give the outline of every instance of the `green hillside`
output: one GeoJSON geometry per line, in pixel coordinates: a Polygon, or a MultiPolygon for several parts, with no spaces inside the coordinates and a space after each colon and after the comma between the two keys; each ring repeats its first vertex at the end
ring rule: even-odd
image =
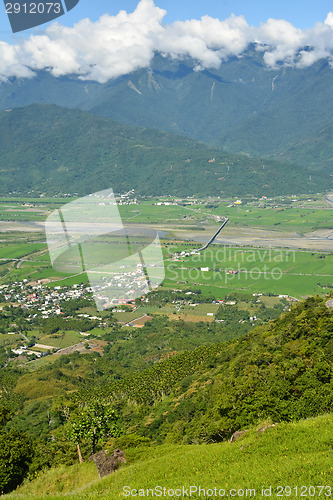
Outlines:
{"type": "Polygon", "coordinates": [[[277,75],[274,92],[284,92],[283,102],[271,105],[268,109],[254,115],[239,126],[229,130],[221,139],[226,150],[233,152],[238,152],[242,151],[254,155],[302,164],[311,167],[312,171],[321,170],[325,174],[330,174],[332,170],[332,123],[331,118],[327,113],[322,113],[323,101],[331,84],[332,75],[327,70],[327,63],[318,64],[315,73],[313,68],[305,70],[303,76],[307,83],[305,88],[301,83],[298,89],[293,89],[291,94],[286,90],[287,80],[286,70],[277,75]]]}
{"type": "MultiPolygon", "coordinates": [[[[28,368],[3,368],[1,374],[2,395],[1,402],[16,412],[4,428],[6,413],[0,405],[0,443],[12,443],[13,449],[24,442],[27,449],[24,475],[33,478],[43,470],[75,463],[77,459],[76,444],[80,443],[84,459],[89,457],[92,448],[117,447],[128,451],[129,463],[120,473],[136,487],[140,485],[141,477],[146,477],[142,484],[151,486],[155,480],[169,477],[176,482],[181,480],[183,472],[198,454],[212,461],[212,476],[206,476],[204,466],[190,465],[205,480],[216,480],[215,469],[232,470],[231,463],[239,470],[241,460],[249,461],[246,475],[235,476],[236,485],[256,485],[265,478],[276,481],[268,484],[299,484],[297,477],[308,484],[327,484],[331,463],[332,432],[329,427],[313,440],[306,438],[331,417],[313,418],[332,413],[333,406],[332,376],[333,360],[333,309],[327,307],[323,298],[315,297],[294,305],[279,318],[256,328],[245,335],[237,337],[237,326],[233,325],[235,336],[231,341],[219,341],[217,326],[197,324],[196,328],[182,322],[156,323],[155,328],[165,333],[154,336],[154,329],[139,330],[134,341],[128,330],[116,329],[103,338],[109,341],[102,357],[95,353],[81,355],[77,353],[61,357],[56,362],[28,368]],[[264,422],[275,422],[277,426],[266,431],[273,440],[258,446],[259,437],[254,430],[243,438],[242,449],[225,443],[235,431],[262,427],[264,422]],[[203,345],[183,352],[167,351],[169,337],[188,343],[193,330],[197,336],[202,329],[203,345]],[[97,429],[100,417],[111,411],[116,425],[93,440],[87,429],[95,417],[97,429]],[[286,466],[277,465],[273,474],[270,459],[263,476],[253,472],[253,464],[260,464],[274,453],[286,462],[286,466]],[[142,349],[137,348],[138,360],[131,355],[140,336],[144,336],[142,349]],[[141,476],[135,472],[139,459],[147,461],[141,476]],[[282,443],[291,443],[295,427],[300,430],[294,447],[282,443]],[[165,470],[164,462],[169,453],[176,457],[165,470]],[[75,434],[79,426],[84,424],[84,434],[75,434]],[[226,452],[228,466],[220,461],[226,452]],[[295,422],[309,418],[297,426],[286,422],[295,422]],[[294,463],[303,465],[295,472],[294,463]],[[121,369],[115,370],[118,360],[121,369]]],[[[69,472],[52,470],[48,484],[56,484],[59,490],[51,486],[50,493],[78,487],[69,472]]],[[[111,478],[91,486],[91,495],[107,494],[111,478]]],[[[94,472],[90,471],[87,477],[92,482],[94,472]]],[[[0,475],[1,485],[6,480],[0,475]]]]}
{"type": "Polygon", "coordinates": [[[261,497],[263,487],[270,498],[278,498],[283,495],[295,498],[300,495],[318,497],[320,493],[325,496],[330,496],[332,469],[333,417],[328,415],[301,421],[297,423],[282,423],[259,432],[267,427],[267,422],[263,422],[257,426],[250,429],[238,441],[206,445],[168,445],[127,450],[127,464],[122,466],[117,472],[103,479],[98,479],[95,466],[91,462],[53,469],[43,474],[37,479],[19,488],[17,492],[7,496],[13,499],[60,499],[64,498],[87,499],[106,498],[110,499],[123,498],[128,490],[145,490],[159,486],[171,490],[193,487],[191,498],[201,498],[194,488],[225,490],[227,494],[232,490],[243,490],[239,496],[261,497]]]}
{"type": "Polygon", "coordinates": [[[50,194],[75,193],[81,195],[112,187],[115,192],[123,192],[134,188],[139,195],[157,195],[161,194],[215,196],[239,196],[248,193],[257,196],[265,195],[290,194],[324,191],[330,187],[320,174],[310,175],[306,168],[288,164],[248,157],[244,155],[231,155],[219,150],[208,149],[205,145],[178,135],[141,128],[133,128],[78,110],[71,110],[51,105],[33,105],[0,113],[0,164],[1,178],[0,195],[13,191],[25,194],[30,192],[50,194]]]}
{"type": "Polygon", "coordinates": [[[333,122],[331,122],[315,131],[315,133],[296,142],[286,150],[284,154],[283,153],[279,155],[279,160],[285,161],[284,160],[293,162],[294,161],[301,162],[305,165],[309,165],[311,169],[316,170],[319,164],[322,170],[329,175],[332,175],[333,147],[333,122]]]}
{"type": "Polygon", "coordinates": [[[78,400],[86,399],[93,394],[101,401],[107,402],[112,401],[121,416],[126,414],[125,427],[157,442],[189,443],[219,441],[226,439],[235,431],[246,426],[255,424],[261,419],[270,418],[276,421],[291,421],[331,412],[333,408],[332,375],[333,362],[332,353],[333,312],[325,306],[323,299],[310,298],[303,303],[299,303],[279,319],[257,328],[245,336],[227,343],[219,343],[196,348],[154,365],[147,370],[119,382],[108,384],[104,376],[101,385],[94,379],[94,386],[79,395],[78,400]]]}
{"type": "Polygon", "coordinates": [[[333,107],[331,96],[333,73],[327,60],[321,60],[306,68],[279,67],[272,69],[265,65],[262,52],[256,50],[256,46],[251,46],[239,59],[235,57],[223,62],[218,69],[194,71],[195,63],[192,59],[172,60],[156,54],[149,68],[142,69],[102,84],[91,81],[82,81],[72,77],[53,78],[47,71],[41,71],[32,79],[13,79],[0,86],[0,109],[10,109],[35,103],[56,105],[85,110],[129,125],[148,127],[180,134],[235,153],[243,152],[259,157],[284,158],[303,167],[313,166],[315,170],[329,167],[322,158],[322,143],[315,140],[324,128],[329,126],[332,119],[333,107]],[[310,141],[313,153],[309,161],[305,150],[301,145],[310,141]]]}

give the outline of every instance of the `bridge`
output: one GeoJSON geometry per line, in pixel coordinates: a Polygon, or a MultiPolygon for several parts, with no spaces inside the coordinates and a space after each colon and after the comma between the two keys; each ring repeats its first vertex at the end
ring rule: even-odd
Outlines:
{"type": "Polygon", "coordinates": [[[204,246],[196,250],[196,252],[199,252],[205,250],[214,240],[223,228],[227,223],[229,220],[228,218],[224,218],[223,221],[223,222],[216,232],[215,233],[208,241],[204,246]]]}

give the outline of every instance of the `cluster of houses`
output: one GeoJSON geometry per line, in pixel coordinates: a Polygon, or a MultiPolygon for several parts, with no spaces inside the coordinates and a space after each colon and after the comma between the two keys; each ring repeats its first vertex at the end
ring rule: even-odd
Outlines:
{"type": "Polygon", "coordinates": [[[177,252],[172,255],[172,259],[175,261],[182,261],[184,257],[188,257],[192,255],[200,255],[200,252],[196,251],[198,250],[194,250],[189,252],[184,251],[180,252],[177,252]]]}
{"type": "Polygon", "coordinates": [[[57,314],[61,314],[60,302],[69,300],[75,298],[87,297],[91,291],[90,287],[83,284],[80,285],[76,284],[71,287],[63,287],[57,286],[53,288],[49,288],[43,285],[42,280],[35,282],[29,282],[26,278],[21,282],[15,282],[11,284],[0,286],[0,302],[5,303],[7,302],[13,305],[20,306],[25,309],[36,308],[41,312],[43,318],[47,318],[52,315],[57,314]]]}
{"type": "Polygon", "coordinates": [[[115,196],[117,204],[120,205],[135,205],[140,204],[140,201],[135,197],[134,192],[136,190],[132,189],[126,193],[117,195],[115,196]]]}
{"type": "MultiPolygon", "coordinates": [[[[14,306],[31,311],[26,318],[29,321],[36,317],[40,317],[46,319],[52,316],[63,314],[60,306],[61,302],[79,298],[86,298],[90,296],[91,288],[83,284],[75,284],[71,287],[63,287],[57,286],[53,288],[49,288],[45,286],[44,279],[37,282],[29,282],[26,279],[21,282],[15,282],[11,284],[0,286],[0,301],[2,304],[1,310],[7,303],[14,306]]],[[[22,333],[18,331],[16,322],[11,324],[13,331],[7,332],[10,335],[19,334],[22,338],[20,342],[15,339],[11,352],[17,355],[32,356],[32,359],[49,354],[58,349],[51,346],[36,343],[32,349],[29,347],[31,340],[22,333]]],[[[94,320],[100,320],[100,317],[83,314],[77,316],[94,320]]]]}
{"type": "MultiPolygon", "coordinates": [[[[134,303],[135,298],[145,295],[149,290],[148,282],[142,264],[137,264],[136,268],[129,264],[129,270],[125,270],[117,274],[101,276],[99,284],[95,284],[93,288],[95,296],[104,309],[120,304],[134,303]]],[[[126,265],[120,265],[119,268],[126,269],[126,265]]]]}

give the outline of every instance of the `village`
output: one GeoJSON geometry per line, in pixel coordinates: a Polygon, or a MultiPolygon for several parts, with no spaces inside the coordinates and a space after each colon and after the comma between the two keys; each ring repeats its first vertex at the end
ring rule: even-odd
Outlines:
{"type": "MultiPolygon", "coordinates": [[[[74,301],[79,304],[88,304],[92,301],[91,294],[91,288],[83,284],[75,284],[70,287],[63,287],[57,286],[52,289],[46,286],[41,279],[39,282],[29,282],[26,279],[21,282],[15,282],[11,284],[0,286],[0,308],[2,320],[1,325],[1,333],[12,336],[12,340],[5,343],[10,349],[10,354],[14,354],[19,356],[23,355],[33,359],[47,355],[58,350],[54,346],[40,344],[36,338],[28,337],[28,329],[33,328],[34,323],[42,321],[46,322],[55,318],[63,318],[69,316],[64,311],[64,305],[74,301]],[[11,322],[6,324],[6,317],[9,317],[11,322]]],[[[94,324],[103,324],[102,317],[89,314],[81,314],[79,317],[94,324]]],[[[87,335],[82,330],[81,335],[87,335]]]]}
{"type": "MultiPolygon", "coordinates": [[[[65,287],[57,286],[53,288],[49,288],[43,285],[43,279],[36,282],[29,282],[26,278],[21,282],[17,282],[0,286],[0,303],[7,302],[14,306],[20,306],[24,309],[36,309],[36,315],[40,314],[42,318],[47,318],[55,314],[61,314],[60,303],[62,301],[70,300],[74,298],[87,298],[91,291],[90,287],[83,284],[75,284],[71,287],[65,287]]],[[[4,306],[0,306],[1,311],[4,306]]]]}
{"type": "MultiPolygon", "coordinates": [[[[229,320],[232,307],[232,317],[239,323],[248,323],[253,326],[264,315],[271,314],[269,309],[261,309],[266,300],[261,293],[253,293],[247,299],[234,294],[225,300],[212,297],[206,297],[198,290],[190,289],[168,291],[161,289],[136,299],[116,301],[111,309],[98,312],[95,305],[92,288],[86,284],[74,284],[70,286],[56,286],[52,288],[41,282],[22,281],[0,286],[0,331],[4,340],[3,347],[8,355],[7,364],[15,355],[20,363],[26,363],[42,357],[54,354],[67,354],[72,352],[87,353],[87,348],[102,354],[104,343],[104,335],[115,327],[142,327],[153,318],[154,314],[163,315],[172,320],[178,318],[188,321],[196,322],[200,321],[222,323],[229,320]]],[[[289,296],[271,297],[269,307],[276,305],[286,307],[289,296]]]]}

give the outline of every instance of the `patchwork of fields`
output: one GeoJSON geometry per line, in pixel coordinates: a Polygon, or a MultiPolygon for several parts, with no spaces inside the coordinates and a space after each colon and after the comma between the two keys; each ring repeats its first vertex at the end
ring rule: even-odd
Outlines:
{"type": "MultiPolygon", "coordinates": [[[[332,224],[332,208],[322,195],[310,198],[301,196],[294,199],[280,197],[272,200],[243,200],[242,205],[236,205],[233,200],[174,200],[167,197],[119,207],[124,224],[152,227],[169,231],[162,239],[165,255],[166,278],[161,286],[182,288],[188,286],[200,287],[205,294],[206,289],[218,298],[222,298],[235,289],[252,293],[269,293],[290,295],[299,298],[307,295],[329,292],[332,286],[333,253],[332,224]],[[172,256],[177,251],[191,251],[200,245],[193,240],[207,241],[214,230],[220,216],[227,216],[230,221],[219,237],[226,245],[214,244],[199,255],[194,255],[175,261],[172,256]],[[305,252],[302,248],[278,249],[282,242],[295,241],[313,241],[320,246],[305,252]],[[250,234],[258,236],[262,230],[261,237],[248,239],[247,244],[240,247],[232,242],[244,243],[250,234]],[[267,233],[275,237],[271,241],[267,240],[267,233]],[[319,231],[326,233],[318,238],[319,231]],[[323,250],[319,250],[323,241],[323,250]]],[[[10,281],[20,281],[25,279],[29,282],[43,280],[53,286],[88,282],[86,273],[66,274],[54,270],[51,266],[44,235],[36,225],[34,232],[21,230],[8,232],[8,224],[15,224],[18,220],[27,228],[38,216],[41,224],[51,211],[69,201],[68,199],[46,199],[0,198],[0,225],[6,222],[6,232],[1,232],[0,251],[0,285],[10,281]]],[[[198,314],[190,313],[195,316],[206,316],[198,314]]]]}

